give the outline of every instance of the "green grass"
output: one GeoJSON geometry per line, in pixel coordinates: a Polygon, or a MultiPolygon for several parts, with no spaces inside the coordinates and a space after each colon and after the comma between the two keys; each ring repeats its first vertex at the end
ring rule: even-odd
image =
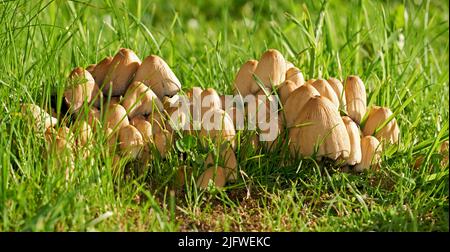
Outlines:
{"type": "Polygon", "coordinates": [[[195,1],[195,5],[179,1],[16,1],[0,0],[0,215],[0,231],[67,231],[71,230],[128,231],[228,230],[292,231],[449,231],[449,166],[441,164],[442,155],[438,151],[440,142],[448,140],[449,108],[449,11],[448,1],[339,1],[288,1],[195,1]],[[192,186],[174,189],[173,180],[177,168],[186,164],[198,170],[210,149],[208,145],[183,141],[180,148],[173,148],[166,161],[156,158],[148,165],[139,167],[141,176],[116,177],[112,174],[110,158],[101,144],[93,142],[93,151],[88,158],[77,157],[72,180],[65,181],[65,167],[59,166],[55,157],[47,157],[42,151],[45,141],[35,133],[18,113],[20,102],[32,102],[49,109],[51,94],[56,93],[60,105],[67,76],[74,67],[92,64],[109,55],[114,55],[121,46],[133,49],[141,59],[150,54],[157,54],[165,59],[183,84],[183,89],[193,86],[213,87],[222,93],[231,93],[234,77],[242,63],[251,58],[258,59],[267,48],[276,48],[302,70],[307,79],[334,76],[341,79],[350,74],[358,74],[366,84],[368,103],[391,107],[401,128],[401,144],[386,151],[380,169],[359,174],[344,172],[315,161],[290,158],[281,146],[271,154],[264,150],[250,148],[244,139],[238,146],[237,156],[241,175],[237,183],[229,183],[224,190],[199,191],[192,186]],[[413,168],[415,160],[420,154],[426,160],[419,168],[413,168]]]}

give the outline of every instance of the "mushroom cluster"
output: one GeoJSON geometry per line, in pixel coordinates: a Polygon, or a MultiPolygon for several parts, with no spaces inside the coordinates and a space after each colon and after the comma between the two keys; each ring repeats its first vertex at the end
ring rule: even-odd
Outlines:
{"type": "MultiPolygon", "coordinates": [[[[73,69],[68,78],[68,84],[64,94],[64,101],[70,120],[58,120],[36,105],[23,103],[21,112],[32,116],[36,131],[44,132],[50,150],[60,153],[68,153],[69,162],[72,170],[74,155],[88,155],[93,136],[100,132],[106,137],[105,142],[113,156],[114,163],[122,159],[148,161],[157,153],[164,159],[179,134],[196,134],[198,138],[218,144],[218,151],[209,152],[204,162],[204,171],[197,179],[197,186],[203,188],[212,183],[218,187],[223,187],[225,182],[237,180],[236,131],[241,129],[239,117],[243,115],[248,130],[254,130],[256,134],[251,142],[257,147],[266,145],[268,152],[276,141],[289,146],[290,153],[295,156],[332,159],[353,167],[358,172],[379,163],[383,142],[393,144],[398,142],[399,128],[390,108],[372,106],[368,110],[365,86],[358,76],[348,76],[343,83],[337,78],[305,80],[302,72],[275,49],[268,49],[259,60],[249,60],[242,65],[234,80],[234,102],[237,98],[241,103],[227,103],[225,95],[221,95],[213,88],[194,87],[182,93],[180,81],[165,61],[158,56],[150,55],[142,61],[132,50],[123,48],[113,57],[107,57],[96,64],[73,69]],[[261,142],[257,136],[267,133],[273,128],[261,123],[274,113],[275,137],[261,142]],[[257,128],[249,129],[249,122],[253,122],[257,128]],[[273,102],[280,106],[273,107],[273,102]],[[119,151],[116,155],[116,146],[119,151]]],[[[180,177],[184,177],[184,172],[179,172],[180,177]]]]}
{"type": "Polygon", "coordinates": [[[356,171],[361,171],[379,163],[382,149],[385,144],[397,144],[399,136],[399,128],[391,110],[386,107],[373,106],[367,108],[366,90],[363,82],[358,76],[352,75],[348,76],[343,83],[337,78],[305,80],[301,71],[290,62],[285,60],[282,54],[276,50],[270,49],[264,53],[259,61],[249,60],[242,65],[235,78],[234,87],[235,93],[244,96],[257,96],[263,94],[274,94],[280,105],[279,113],[280,133],[287,129],[286,139],[282,139],[284,144],[288,144],[291,154],[303,157],[312,157],[317,159],[326,158],[343,163],[351,167],[356,171]]]}

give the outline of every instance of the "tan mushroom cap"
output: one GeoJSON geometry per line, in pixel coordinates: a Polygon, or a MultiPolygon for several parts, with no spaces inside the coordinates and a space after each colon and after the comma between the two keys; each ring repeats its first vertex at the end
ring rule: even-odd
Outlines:
{"type": "Polygon", "coordinates": [[[119,134],[119,145],[120,149],[124,155],[131,158],[132,159],[138,158],[141,154],[142,151],[144,147],[144,142],[143,138],[138,129],[137,129],[132,125],[128,125],[121,128],[120,127],[119,134]]]}
{"type": "MultiPolygon", "coordinates": [[[[99,87],[102,87],[103,83],[103,82],[107,76],[108,70],[110,66],[113,59],[112,57],[108,56],[96,64],[96,65],[92,72],[91,71],[92,76],[99,87]]],[[[107,79],[111,79],[110,75],[107,79]]]]}
{"type": "Polygon", "coordinates": [[[366,104],[367,100],[365,88],[364,84],[361,79],[357,76],[352,75],[347,77],[346,82],[344,88],[346,100],[346,110],[350,118],[358,124],[360,124],[363,117],[366,112],[366,104]]]}
{"type": "Polygon", "coordinates": [[[45,132],[48,128],[53,127],[57,124],[58,120],[52,116],[44,110],[35,104],[26,103],[21,105],[21,111],[22,115],[26,116],[31,115],[31,119],[34,130],[41,132],[45,132]]]}
{"type": "Polygon", "coordinates": [[[230,117],[225,111],[219,108],[211,108],[210,110],[206,111],[202,118],[202,127],[199,135],[202,137],[209,137],[217,141],[229,141],[234,149],[235,143],[234,139],[236,134],[232,119],[230,117]]]}
{"type": "MultiPolygon", "coordinates": [[[[224,174],[227,181],[235,181],[237,178],[237,161],[236,156],[232,148],[228,147],[220,151],[220,153],[218,157],[218,166],[219,166],[223,168],[225,173],[224,174]]],[[[214,167],[216,162],[215,161],[213,153],[209,153],[205,161],[205,168],[214,167]]]]}
{"type": "Polygon", "coordinates": [[[310,84],[310,85],[314,87],[320,94],[322,96],[329,99],[336,107],[337,110],[339,107],[339,99],[335,92],[328,82],[326,80],[322,79],[319,79],[310,84]]]}
{"type": "Polygon", "coordinates": [[[153,137],[152,126],[147,120],[144,116],[141,115],[133,117],[130,121],[130,124],[134,126],[141,134],[143,138],[144,143],[147,145],[152,142],[153,142],[153,137]]]}
{"type": "Polygon", "coordinates": [[[338,158],[347,159],[349,156],[351,150],[349,136],[341,117],[334,104],[326,98],[319,96],[321,97],[312,97],[305,105],[295,122],[296,127],[290,129],[289,136],[291,143],[290,147],[292,152],[297,152],[303,156],[311,156],[315,153],[317,157],[327,157],[336,161],[338,158]],[[314,152],[317,147],[317,153],[314,152]]]}
{"type": "Polygon", "coordinates": [[[172,137],[171,133],[167,130],[163,129],[165,130],[159,131],[161,132],[154,133],[154,143],[157,150],[163,159],[164,158],[165,158],[168,152],[172,145],[172,137]]]}
{"type": "Polygon", "coordinates": [[[360,172],[361,171],[368,169],[373,165],[375,165],[379,163],[381,159],[382,145],[381,147],[380,143],[375,137],[371,136],[364,136],[361,140],[361,146],[362,158],[361,163],[360,163],[355,166],[355,170],[360,172]]]}
{"type": "MultiPolygon", "coordinates": [[[[257,66],[255,70],[255,76],[260,80],[262,85],[272,90],[272,86],[277,86],[281,84],[285,80],[286,66],[286,62],[282,54],[278,51],[274,49],[269,49],[264,53],[259,61],[257,66]]],[[[257,84],[252,86],[251,93],[256,93],[261,87],[257,84]]]]}
{"type": "Polygon", "coordinates": [[[153,91],[148,87],[141,82],[133,82],[128,88],[126,93],[123,99],[122,105],[128,112],[128,116],[131,118],[138,115],[146,115],[151,113],[154,111],[163,111],[163,105],[159,99],[153,91]]]}
{"type": "MultiPolygon", "coordinates": [[[[365,136],[374,134],[376,129],[384,123],[389,117],[393,115],[392,111],[389,108],[376,106],[372,106],[369,111],[366,121],[364,125],[363,133],[365,136]]],[[[393,119],[383,127],[375,136],[379,141],[386,140],[390,143],[396,144],[398,141],[400,131],[395,118],[391,118],[393,119]]]]}
{"type": "Polygon", "coordinates": [[[176,94],[181,88],[181,83],[168,65],[164,60],[159,57],[155,55],[150,55],[144,59],[142,64],[137,71],[135,76],[134,81],[139,81],[150,87],[157,96],[161,99],[165,96],[172,96],[176,94]]]}
{"type": "Polygon", "coordinates": [[[71,73],[69,77],[68,86],[64,93],[64,100],[68,106],[71,113],[77,112],[83,105],[94,101],[94,106],[99,107],[102,95],[97,86],[93,78],[89,72],[80,67],[76,67],[71,73]]]}
{"type": "Polygon", "coordinates": [[[122,47],[114,57],[109,67],[105,78],[102,84],[103,88],[103,94],[108,95],[111,91],[111,95],[114,96],[123,95],[127,89],[140,65],[141,65],[141,61],[133,51],[122,47]]]}
{"type": "Polygon", "coordinates": [[[303,85],[298,88],[289,95],[284,106],[284,113],[286,120],[286,125],[288,128],[294,126],[294,122],[297,118],[299,114],[303,111],[303,108],[308,101],[312,98],[320,95],[316,89],[310,85],[303,85]]]}
{"type": "Polygon", "coordinates": [[[345,125],[349,137],[351,149],[350,154],[346,161],[347,165],[355,165],[361,162],[362,157],[361,148],[361,140],[360,131],[357,124],[349,117],[347,116],[343,116],[342,119],[345,125]]]}
{"type": "Polygon", "coordinates": [[[217,92],[214,88],[206,88],[201,94],[201,105],[202,115],[203,113],[211,108],[216,108],[221,109],[222,107],[222,103],[220,97],[217,92]]]}
{"type": "Polygon", "coordinates": [[[288,80],[289,80],[295,83],[297,87],[299,87],[305,84],[305,80],[303,75],[301,71],[296,67],[289,67],[291,68],[287,68],[285,79],[288,80]]]}
{"type": "Polygon", "coordinates": [[[235,78],[234,83],[234,93],[236,94],[240,93],[244,97],[249,94],[253,93],[252,90],[255,90],[260,87],[252,87],[252,86],[257,84],[254,82],[253,75],[255,71],[258,64],[258,60],[249,60],[242,65],[235,78]]]}
{"type": "Polygon", "coordinates": [[[226,177],[224,169],[222,167],[218,166],[219,167],[212,167],[205,170],[199,177],[197,181],[197,186],[202,189],[207,188],[210,181],[218,188],[223,188],[226,183],[226,177]]]}
{"type": "Polygon", "coordinates": [[[345,100],[346,98],[343,85],[340,80],[332,77],[327,80],[327,81],[330,86],[331,86],[339,100],[340,106],[341,108],[345,108],[345,100]]]}
{"type": "Polygon", "coordinates": [[[91,142],[93,135],[93,133],[91,127],[86,120],[77,120],[73,126],[73,130],[76,137],[76,145],[80,147],[86,146],[87,144],[91,142]]]}
{"type": "Polygon", "coordinates": [[[279,96],[280,100],[283,105],[285,104],[289,96],[293,91],[299,87],[297,84],[290,80],[286,80],[279,86],[278,91],[279,96]]]}
{"type": "Polygon", "coordinates": [[[112,128],[113,130],[117,130],[130,124],[124,107],[118,104],[112,104],[107,108],[106,115],[106,128],[112,128]]]}

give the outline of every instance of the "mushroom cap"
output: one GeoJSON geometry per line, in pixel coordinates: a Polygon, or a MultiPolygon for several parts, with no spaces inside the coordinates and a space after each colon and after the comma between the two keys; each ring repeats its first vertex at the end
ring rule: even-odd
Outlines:
{"type": "Polygon", "coordinates": [[[349,117],[358,124],[360,124],[363,117],[366,112],[366,104],[367,100],[365,88],[364,84],[358,76],[351,75],[347,77],[344,88],[345,95],[346,101],[346,109],[349,117]]]}
{"type": "Polygon", "coordinates": [[[144,59],[142,64],[137,71],[135,76],[134,81],[139,81],[150,87],[157,96],[161,99],[165,96],[172,96],[176,94],[181,88],[181,83],[166,62],[161,58],[155,55],[150,55],[144,59]]]}
{"type": "MultiPolygon", "coordinates": [[[[219,166],[223,168],[225,173],[225,177],[227,181],[235,181],[237,178],[237,163],[236,156],[232,148],[228,147],[222,150],[221,149],[218,159],[218,166],[219,166]]],[[[205,161],[205,167],[208,168],[212,166],[213,167],[214,167],[216,162],[215,161],[213,154],[210,152],[207,157],[205,161]]]]}
{"type": "Polygon", "coordinates": [[[201,102],[202,114],[211,108],[217,108],[221,109],[222,107],[222,103],[220,97],[217,92],[214,88],[206,88],[201,94],[201,102]]]}
{"type": "Polygon", "coordinates": [[[155,133],[154,134],[154,140],[155,146],[162,158],[165,158],[168,152],[171,147],[172,143],[172,137],[169,131],[167,130],[162,130],[162,131],[155,133]]]}
{"type": "Polygon", "coordinates": [[[284,105],[286,102],[289,96],[293,91],[299,87],[297,84],[290,80],[286,80],[279,86],[278,91],[281,103],[284,105]]]}
{"type": "Polygon", "coordinates": [[[58,120],[52,116],[44,110],[38,106],[34,104],[28,103],[26,103],[21,105],[21,112],[24,116],[31,115],[32,123],[34,130],[41,132],[45,132],[48,128],[53,127],[57,124],[58,120]]]}
{"type": "MultiPolygon", "coordinates": [[[[269,49],[264,53],[259,61],[257,66],[255,70],[255,76],[260,80],[262,85],[270,89],[273,89],[270,87],[279,85],[285,80],[286,66],[286,62],[282,54],[278,51],[274,49],[269,49]]],[[[251,93],[257,93],[260,87],[257,83],[256,85],[252,85],[251,93]]]]}
{"type": "Polygon", "coordinates": [[[289,80],[295,83],[297,87],[299,87],[305,84],[305,80],[303,75],[301,71],[296,67],[289,67],[291,68],[287,68],[285,79],[288,80],[289,80]]]}
{"type": "Polygon", "coordinates": [[[124,108],[128,111],[128,117],[132,118],[137,115],[146,115],[151,113],[156,110],[161,112],[163,109],[163,105],[159,99],[153,91],[148,87],[141,82],[133,82],[128,88],[123,100],[122,104],[124,108]]]}
{"type": "Polygon", "coordinates": [[[77,120],[74,125],[73,128],[76,138],[76,144],[81,147],[86,146],[91,140],[93,136],[93,133],[91,128],[87,121],[83,120],[77,120]]]}
{"type": "Polygon", "coordinates": [[[108,69],[106,76],[102,84],[103,88],[102,87],[103,94],[108,95],[110,91],[112,96],[116,96],[123,95],[127,89],[136,72],[141,64],[140,60],[137,56],[131,49],[121,48],[117,54],[113,58],[108,69]]]}
{"type": "Polygon", "coordinates": [[[296,127],[290,129],[289,136],[291,143],[291,151],[296,151],[303,156],[312,156],[315,152],[315,148],[317,147],[316,157],[320,157],[324,156],[336,160],[339,158],[346,159],[348,158],[351,150],[349,137],[343,121],[333,103],[324,97],[319,96],[310,98],[299,115],[295,122],[296,127]]]}
{"type": "MultiPolygon", "coordinates": [[[[103,83],[104,80],[107,75],[108,71],[109,68],[113,59],[112,57],[108,56],[96,64],[96,65],[92,72],[91,71],[92,76],[99,87],[102,87],[103,83]]],[[[110,76],[107,78],[110,79],[110,76]]]]}
{"type": "Polygon", "coordinates": [[[144,143],[147,145],[151,142],[153,141],[152,125],[148,122],[144,116],[140,115],[134,117],[130,120],[130,124],[134,126],[141,134],[143,138],[144,143]]]}
{"type": "Polygon", "coordinates": [[[197,185],[198,187],[203,189],[208,187],[209,181],[212,180],[214,184],[217,188],[222,188],[226,183],[226,177],[224,169],[222,167],[218,166],[219,167],[211,167],[205,170],[199,177],[197,181],[197,185]]]}
{"type": "Polygon", "coordinates": [[[59,155],[60,154],[72,154],[73,150],[74,135],[73,134],[69,128],[65,126],[64,126],[57,129],[50,127],[46,129],[45,133],[44,138],[48,144],[47,149],[48,152],[54,152],[59,155]]]}
{"type": "Polygon", "coordinates": [[[125,108],[119,104],[112,104],[107,108],[106,115],[106,127],[108,128],[112,128],[113,130],[117,130],[130,124],[129,123],[125,108]]]}
{"type": "Polygon", "coordinates": [[[232,119],[230,117],[225,111],[219,108],[211,108],[210,110],[206,111],[202,118],[202,127],[199,135],[202,137],[206,137],[208,136],[213,139],[217,141],[221,140],[230,142],[233,149],[235,145],[234,138],[236,134],[232,119]]]}
{"type": "Polygon", "coordinates": [[[234,94],[238,94],[239,92],[242,96],[246,97],[245,96],[252,93],[252,90],[254,90],[260,87],[254,87],[252,88],[252,85],[256,85],[255,81],[254,83],[253,75],[255,71],[258,64],[258,60],[249,60],[242,65],[235,78],[234,83],[234,94]]]}
{"type": "Polygon", "coordinates": [[[355,166],[355,170],[360,172],[361,171],[368,169],[373,165],[375,165],[379,163],[381,158],[382,147],[379,142],[375,137],[371,136],[364,136],[361,140],[361,145],[362,159],[360,163],[355,166]]]}
{"type": "Polygon", "coordinates": [[[332,77],[327,80],[327,81],[336,94],[339,100],[340,106],[343,108],[345,108],[345,95],[344,88],[340,80],[332,77]]]}
{"type": "MultiPolygon", "coordinates": [[[[389,108],[376,106],[372,106],[369,111],[366,122],[365,121],[363,132],[364,135],[373,135],[376,129],[384,123],[393,113],[389,108]]],[[[375,136],[379,141],[386,140],[390,143],[394,144],[398,142],[399,134],[399,128],[395,119],[396,118],[392,118],[392,120],[383,127],[375,136]]]]}
{"type": "Polygon", "coordinates": [[[144,142],[143,138],[138,129],[137,129],[132,125],[128,125],[121,128],[120,127],[119,134],[119,147],[122,152],[124,155],[133,159],[139,157],[144,146],[144,142]]]}
{"type": "Polygon", "coordinates": [[[94,98],[95,100],[94,104],[97,108],[99,105],[101,96],[98,87],[95,83],[95,81],[92,76],[89,72],[80,67],[76,67],[71,73],[69,77],[68,86],[64,93],[64,99],[69,108],[70,113],[76,112],[82,107],[84,103],[90,103],[94,98]]]}
{"type": "Polygon", "coordinates": [[[285,103],[284,108],[284,113],[286,120],[286,125],[288,128],[294,126],[294,121],[303,110],[303,108],[308,101],[312,98],[320,95],[316,89],[310,85],[302,85],[291,93],[288,97],[285,103]]]}
{"type": "Polygon", "coordinates": [[[329,99],[336,107],[337,110],[339,107],[339,99],[334,90],[325,79],[319,79],[310,84],[310,85],[314,87],[320,94],[322,96],[329,99]]]}
{"type": "Polygon", "coordinates": [[[362,157],[361,148],[361,140],[360,131],[357,124],[349,117],[347,116],[343,116],[342,119],[345,125],[347,132],[349,136],[351,151],[350,149],[350,154],[346,162],[349,165],[355,165],[361,162],[362,157]]]}

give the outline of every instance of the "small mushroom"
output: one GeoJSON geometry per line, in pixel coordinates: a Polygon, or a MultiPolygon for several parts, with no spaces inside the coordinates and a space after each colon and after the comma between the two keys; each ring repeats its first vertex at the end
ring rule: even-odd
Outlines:
{"type": "Polygon", "coordinates": [[[171,147],[172,141],[172,137],[169,131],[164,129],[165,130],[159,131],[161,132],[154,133],[154,140],[155,146],[162,158],[165,158],[168,152],[171,147]]]}
{"type": "Polygon", "coordinates": [[[285,80],[289,80],[295,83],[297,87],[299,87],[305,84],[305,80],[303,75],[301,71],[298,68],[294,67],[289,67],[291,68],[287,68],[285,80]]]}
{"type": "Polygon", "coordinates": [[[226,177],[224,169],[222,167],[218,166],[219,167],[211,167],[205,170],[200,176],[197,181],[197,185],[198,187],[203,189],[207,188],[210,181],[211,180],[214,185],[218,188],[223,188],[226,182],[226,177]]]}
{"type": "Polygon", "coordinates": [[[93,78],[89,72],[80,67],[76,67],[71,73],[69,77],[68,87],[64,93],[64,99],[69,108],[70,113],[77,112],[85,103],[89,103],[94,99],[94,106],[99,107],[102,96],[93,78]]]}
{"type": "Polygon", "coordinates": [[[146,115],[151,113],[154,111],[162,111],[163,107],[162,103],[152,90],[141,82],[133,82],[128,88],[124,97],[122,105],[128,112],[128,117],[132,118],[137,115],[146,115]]]}
{"type": "Polygon", "coordinates": [[[327,157],[334,160],[340,158],[345,160],[349,157],[351,149],[349,136],[343,121],[338,112],[334,104],[330,100],[321,96],[317,96],[309,99],[303,108],[295,122],[295,127],[290,129],[289,136],[291,143],[291,152],[300,154],[303,156],[311,156],[315,153],[317,157],[327,157]]]}
{"type": "MultiPolygon", "coordinates": [[[[236,156],[232,148],[227,147],[223,150],[221,150],[218,161],[218,165],[223,168],[225,173],[225,177],[227,181],[235,181],[237,178],[237,163],[236,156]]],[[[209,153],[205,161],[205,164],[206,168],[213,167],[214,167],[216,162],[215,163],[214,157],[212,153],[209,153]]]]}
{"type": "Polygon", "coordinates": [[[148,152],[148,146],[153,140],[152,125],[148,122],[144,116],[141,115],[133,117],[130,121],[130,124],[134,126],[137,130],[138,129],[141,134],[143,138],[144,143],[147,147],[145,148],[148,152]]]}
{"type": "Polygon", "coordinates": [[[114,130],[117,130],[130,124],[124,107],[118,104],[113,104],[108,107],[106,113],[106,128],[110,128],[114,130]]]}
{"type": "Polygon", "coordinates": [[[57,129],[51,127],[47,128],[45,133],[44,138],[47,144],[46,149],[46,155],[52,160],[56,160],[58,167],[66,167],[65,174],[66,181],[69,177],[69,174],[74,171],[75,165],[75,160],[73,142],[74,137],[72,133],[69,128],[64,126],[57,129]]]}
{"type": "Polygon", "coordinates": [[[119,134],[119,146],[124,156],[134,159],[138,158],[141,154],[142,151],[144,147],[144,142],[143,138],[138,129],[137,129],[132,125],[128,125],[121,128],[120,127],[119,134]]]}
{"type": "Polygon", "coordinates": [[[320,95],[316,89],[310,85],[303,85],[298,88],[289,95],[285,103],[284,108],[284,112],[286,120],[286,126],[289,128],[294,126],[294,121],[303,110],[304,105],[312,98],[320,95]]]}
{"type": "Polygon", "coordinates": [[[136,72],[141,64],[141,61],[133,51],[129,49],[121,48],[117,54],[113,58],[108,69],[106,76],[102,84],[102,90],[104,95],[108,96],[111,91],[111,96],[116,96],[123,95],[127,89],[136,72]]]}
{"type": "Polygon", "coordinates": [[[22,115],[26,116],[31,115],[31,120],[32,120],[31,124],[33,125],[34,130],[41,132],[45,132],[48,128],[54,127],[57,123],[58,121],[57,119],[53,117],[44,110],[35,104],[26,103],[21,105],[21,111],[22,115]]]}
{"type": "Polygon", "coordinates": [[[346,127],[347,132],[349,136],[350,144],[350,153],[348,158],[345,162],[349,165],[355,165],[361,162],[362,157],[361,148],[361,138],[359,129],[356,123],[351,120],[351,118],[347,116],[343,116],[342,119],[346,127]]]}
{"type": "Polygon", "coordinates": [[[229,141],[234,149],[235,145],[234,139],[236,134],[232,119],[230,117],[225,111],[219,108],[211,108],[210,110],[206,111],[202,119],[202,127],[200,133],[200,137],[208,137],[208,136],[216,141],[229,141]]]}
{"type": "Polygon", "coordinates": [[[283,105],[285,104],[287,100],[289,95],[296,89],[299,87],[297,84],[290,80],[286,80],[280,85],[278,89],[278,93],[280,98],[280,100],[283,105]]]}
{"type": "Polygon", "coordinates": [[[339,99],[332,87],[329,84],[326,80],[322,79],[318,79],[311,84],[320,94],[322,96],[329,99],[336,107],[337,110],[339,107],[339,99]]]}
{"type": "Polygon", "coordinates": [[[96,65],[92,72],[91,71],[92,76],[99,87],[103,88],[103,82],[105,79],[111,80],[111,76],[109,76],[107,77],[108,70],[110,66],[113,59],[112,57],[108,56],[96,64],[96,65]]]}
{"type": "Polygon", "coordinates": [[[346,109],[349,117],[358,124],[360,124],[363,117],[366,112],[366,93],[364,84],[361,79],[357,76],[352,75],[347,77],[344,89],[346,100],[346,109]]]}
{"type": "Polygon", "coordinates": [[[254,83],[253,75],[255,71],[258,64],[258,61],[254,60],[249,60],[242,65],[235,78],[234,83],[234,94],[240,94],[244,97],[252,93],[252,90],[256,90],[259,88],[258,86],[254,87],[251,86],[256,85],[255,81],[254,83]]]}
{"type": "MultiPolygon", "coordinates": [[[[264,86],[272,90],[272,86],[277,86],[281,84],[285,80],[286,66],[286,62],[282,54],[278,51],[274,49],[270,49],[264,53],[259,61],[254,73],[257,78],[261,83],[264,86]]],[[[256,93],[260,88],[258,84],[252,86],[251,93],[256,93]]]]}
{"type": "Polygon", "coordinates": [[[371,166],[376,165],[380,162],[381,158],[382,147],[381,147],[380,143],[375,137],[371,136],[364,136],[361,140],[361,148],[362,156],[361,163],[360,163],[355,166],[355,170],[359,172],[370,168],[371,166]]]}
{"type": "Polygon", "coordinates": [[[89,124],[84,120],[77,120],[73,126],[73,130],[75,134],[76,138],[75,140],[77,146],[82,147],[86,146],[90,141],[91,140],[93,135],[92,130],[89,124]]]}
{"type": "Polygon", "coordinates": [[[134,81],[138,81],[142,82],[146,85],[151,88],[154,93],[161,99],[165,96],[172,96],[176,94],[181,88],[181,83],[166,62],[161,58],[155,55],[150,55],[144,59],[142,64],[137,71],[135,76],[134,81]]]}
{"type": "MultiPolygon", "coordinates": [[[[367,119],[364,125],[363,133],[365,136],[374,134],[376,129],[384,123],[393,113],[389,108],[376,106],[372,106],[368,114],[367,119]]],[[[396,118],[392,118],[392,120],[385,125],[381,130],[374,135],[380,142],[384,139],[390,143],[394,144],[398,142],[399,134],[399,128],[395,119],[396,118]]]]}
{"type": "Polygon", "coordinates": [[[202,115],[203,113],[211,108],[217,108],[221,109],[222,107],[221,99],[220,98],[216,90],[212,88],[206,88],[201,94],[201,101],[202,115]]]}

